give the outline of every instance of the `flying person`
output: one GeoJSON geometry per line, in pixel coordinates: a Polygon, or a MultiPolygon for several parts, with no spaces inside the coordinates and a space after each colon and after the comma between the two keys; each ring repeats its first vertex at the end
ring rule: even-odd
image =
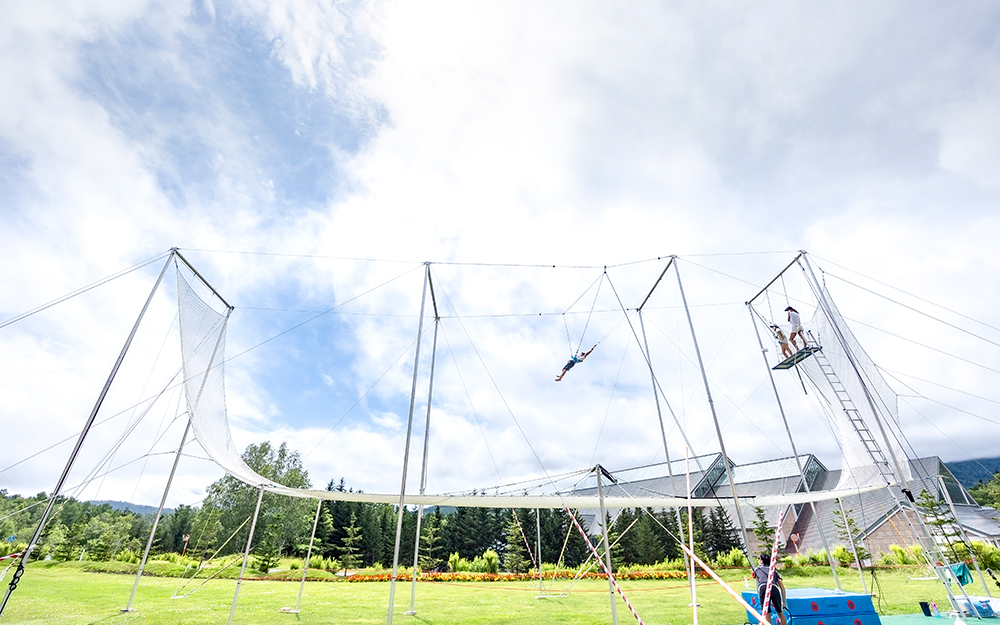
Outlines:
{"type": "Polygon", "coordinates": [[[793,352],[789,345],[788,339],[782,330],[776,325],[772,325],[771,328],[775,338],[780,345],[784,357],[789,358],[793,356],[793,352]]]}
{"type": "Polygon", "coordinates": [[[789,340],[792,346],[798,349],[798,347],[795,339],[798,337],[802,339],[803,347],[804,350],[808,345],[804,335],[799,313],[793,307],[789,306],[785,310],[787,313],[787,318],[791,325],[789,340]]]}
{"type": "Polygon", "coordinates": [[[564,377],[566,373],[578,363],[583,361],[596,347],[596,345],[589,350],[589,351],[572,356],[571,358],[564,367],[559,375],[554,380],[558,382],[564,377]]]}

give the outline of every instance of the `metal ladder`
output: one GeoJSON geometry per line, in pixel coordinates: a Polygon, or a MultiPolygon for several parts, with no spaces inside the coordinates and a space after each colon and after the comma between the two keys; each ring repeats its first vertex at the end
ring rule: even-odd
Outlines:
{"type": "MultiPolygon", "coordinates": [[[[884,452],[863,418],[829,360],[822,350],[818,350],[813,355],[822,372],[829,383],[845,414],[865,448],[871,460],[885,482],[887,488],[893,483],[896,477],[884,452]]],[[[950,567],[936,565],[947,561],[939,543],[946,541],[946,537],[940,535],[921,521],[920,524],[927,529],[931,536],[930,544],[925,545],[920,533],[911,527],[918,542],[922,546],[938,576],[947,589],[953,608],[960,611],[959,605],[954,597],[946,580],[949,573],[943,572],[950,567]]],[[[976,618],[982,618],[963,587],[958,584],[976,618]]],[[[909,494],[913,511],[919,518],[921,513],[909,494]]],[[[901,501],[892,493],[898,508],[903,511],[904,507],[901,501]]],[[[899,480],[904,486],[904,492],[907,492],[903,476],[899,476],[899,480]]]]}
{"type": "Polygon", "coordinates": [[[814,353],[814,357],[822,372],[828,381],[844,412],[864,446],[870,458],[887,484],[891,484],[895,479],[891,466],[880,446],[864,420],[830,362],[821,349],[814,353]]]}

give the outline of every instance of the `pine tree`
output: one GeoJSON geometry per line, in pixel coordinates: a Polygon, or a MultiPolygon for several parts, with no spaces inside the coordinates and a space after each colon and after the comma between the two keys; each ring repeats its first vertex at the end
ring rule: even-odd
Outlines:
{"type": "Polygon", "coordinates": [[[844,509],[843,514],[839,508],[834,511],[834,518],[835,536],[845,542],[845,549],[863,566],[865,562],[871,559],[871,555],[861,541],[861,531],[858,526],[852,515],[854,509],[844,509]],[[856,554],[851,548],[852,543],[856,550],[856,554]]]}
{"type": "Polygon", "coordinates": [[[926,523],[930,528],[931,534],[949,547],[955,562],[960,562],[969,557],[968,550],[965,546],[960,533],[957,529],[957,521],[947,506],[932,495],[925,489],[918,495],[916,504],[923,515],[926,523]],[[956,547],[956,543],[963,546],[961,553],[956,547]]]}
{"type": "Polygon", "coordinates": [[[357,525],[357,516],[352,511],[350,519],[350,524],[345,530],[345,535],[341,541],[341,554],[340,562],[346,575],[347,570],[357,568],[360,562],[360,558],[359,554],[362,537],[361,529],[357,525]]]}
{"type": "Polygon", "coordinates": [[[523,573],[528,571],[529,567],[529,560],[525,557],[526,553],[524,541],[518,521],[515,517],[516,512],[512,510],[506,528],[506,542],[504,550],[503,563],[505,571],[516,573],[523,573]]]}
{"type": "Polygon", "coordinates": [[[766,511],[763,507],[755,506],[754,509],[755,516],[752,530],[759,543],[758,548],[761,554],[766,554],[770,555],[775,536],[775,528],[771,526],[766,516],[766,511]]]}

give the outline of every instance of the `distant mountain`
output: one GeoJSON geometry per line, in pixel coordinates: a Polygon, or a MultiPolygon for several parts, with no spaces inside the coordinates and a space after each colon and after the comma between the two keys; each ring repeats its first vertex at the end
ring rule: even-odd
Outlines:
{"type": "Polygon", "coordinates": [[[992,457],[945,463],[959,482],[968,488],[974,485],[980,480],[986,482],[990,480],[995,472],[1000,471],[1000,457],[992,457]]]}
{"type": "MultiPolygon", "coordinates": [[[[142,515],[151,514],[155,514],[157,510],[157,506],[144,505],[112,500],[92,500],[89,502],[97,505],[101,505],[105,504],[110,505],[113,509],[123,511],[130,511],[142,515]]],[[[174,509],[164,508],[163,515],[174,513],[174,509]]]]}

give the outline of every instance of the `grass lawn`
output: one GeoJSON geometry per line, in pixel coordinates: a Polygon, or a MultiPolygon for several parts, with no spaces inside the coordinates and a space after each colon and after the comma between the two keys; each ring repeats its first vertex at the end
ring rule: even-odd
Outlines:
{"type": "MultiPolygon", "coordinates": [[[[43,565],[29,566],[0,621],[7,623],[109,623],[217,624],[227,622],[235,587],[235,580],[213,580],[181,599],[171,599],[181,580],[174,578],[143,577],[132,613],[118,612],[127,602],[135,576],[84,572],[74,567],[43,565]]],[[[394,623],[433,624],[606,624],[612,622],[606,580],[583,580],[573,585],[564,596],[538,599],[538,582],[421,582],[417,584],[417,616],[406,616],[410,599],[410,582],[397,582],[394,623]]],[[[300,615],[280,614],[278,608],[295,605],[299,584],[292,582],[268,581],[244,581],[234,622],[242,624],[287,623],[304,624],[377,624],[386,622],[389,591],[389,582],[307,582],[300,615]]],[[[688,584],[670,580],[635,580],[620,583],[645,623],[682,625],[692,622],[688,584]]],[[[922,574],[919,569],[879,571],[880,589],[875,599],[876,608],[883,615],[919,612],[918,601],[930,599],[947,606],[943,588],[936,581],[909,579],[922,574]]],[[[746,622],[744,610],[713,581],[698,581],[699,621],[707,625],[734,625],[746,622]]],[[[833,587],[829,569],[812,569],[798,576],[795,569],[784,572],[787,587],[833,587]]],[[[844,590],[862,591],[858,574],[842,568],[840,574],[844,590]]],[[[738,591],[743,589],[743,571],[728,571],[725,576],[738,591]]],[[[619,623],[636,622],[619,598],[617,603],[619,623]]],[[[570,582],[559,579],[548,591],[555,595],[567,590],[570,582]]],[[[982,594],[981,586],[969,594],[982,594]]],[[[187,592],[201,583],[189,584],[187,592]]]]}

